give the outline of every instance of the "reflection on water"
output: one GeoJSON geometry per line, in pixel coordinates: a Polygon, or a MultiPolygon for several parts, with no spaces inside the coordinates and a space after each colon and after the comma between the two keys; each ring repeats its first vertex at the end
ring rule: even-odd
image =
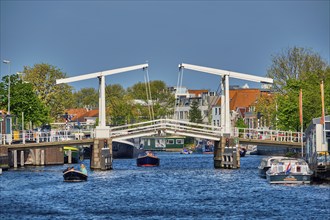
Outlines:
{"type": "MultiPolygon", "coordinates": [[[[241,168],[237,170],[221,169],[213,169],[213,155],[206,155],[198,154],[184,155],[177,153],[157,153],[161,160],[159,167],[137,167],[135,159],[114,160],[113,170],[102,172],[89,170],[89,181],[79,183],[68,183],[63,181],[62,172],[67,166],[28,167],[4,172],[0,177],[0,192],[1,196],[0,209],[0,219],[271,219],[329,219],[330,185],[269,185],[266,180],[258,178],[257,171],[261,156],[247,156],[241,159],[241,168]]],[[[89,161],[85,160],[85,165],[89,168],[89,161]]]]}

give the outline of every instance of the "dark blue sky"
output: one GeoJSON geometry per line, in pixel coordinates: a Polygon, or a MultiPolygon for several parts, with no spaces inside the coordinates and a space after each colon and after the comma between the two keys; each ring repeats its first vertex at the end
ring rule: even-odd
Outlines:
{"type": "MultiPolygon", "coordinates": [[[[0,55],[2,60],[6,59],[11,61],[11,74],[21,71],[24,66],[32,66],[37,63],[48,63],[56,66],[68,75],[72,76],[150,62],[149,74],[151,80],[163,80],[170,86],[177,85],[178,64],[182,62],[264,76],[270,66],[272,55],[278,54],[286,48],[295,46],[311,48],[329,62],[329,21],[330,1],[17,1],[1,0],[1,15],[0,55]]],[[[192,89],[217,89],[220,80],[217,76],[186,70],[184,72],[183,85],[192,89]]],[[[143,71],[134,71],[106,77],[107,84],[119,83],[125,88],[143,80],[143,71]]],[[[97,87],[97,79],[71,83],[77,89],[85,87],[97,87]]],[[[243,81],[231,79],[230,84],[248,84],[252,87],[259,87],[260,85],[243,81]]],[[[8,75],[8,66],[1,62],[1,75],[8,75]]]]}

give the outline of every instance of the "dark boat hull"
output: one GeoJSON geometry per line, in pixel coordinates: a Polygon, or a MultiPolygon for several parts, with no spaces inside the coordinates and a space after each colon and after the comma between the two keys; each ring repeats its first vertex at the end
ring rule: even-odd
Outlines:
{"type": "Polygon", "coordinates": [[[246,153],[246,149],[240,149],[239,153],[240,151],[240,157],[245,157],[246,153]]]}
{"type": "Polygon", "coordinates": [[[148,156],[145,156],[137,158],[137,166],[143,166],[147,167],[152,166],[159,166],[160,162],[160,159],[156,157],[148,156]]]}
{"type": "Polygon", "coordinates": [[[259,178],[260,177],[266,179],[266,173],[270,167],[266,167],[260,168],[259,166],[258,171],[259,178]]]}
{"type": "Polygon", "coordinates": [[[287,174],[281,174],[271,175],[267,173],[266,172],[267,179],[269,183],[274,184],[310,184],[311,182],[311,175],[295,174],[291,174],[285,175],[287,174]]]}
{"type": "Polygon", "coordinates": [[[115,159],[124,159],[137,158],[139,154],[144,152],[146,150],[142,149],[138,149],[130,144],[114,141],[112,147],[113,147],[112,151],[114,160],[115,159]]]}
{"type": "Polygon", "coordinates": [[[65,172],[64,171],[63,178],[64,176],[64,181],[69,182],[74,182],[87,181],[88,176],[79,171],[74,170],[70,170],[65,172]]]}

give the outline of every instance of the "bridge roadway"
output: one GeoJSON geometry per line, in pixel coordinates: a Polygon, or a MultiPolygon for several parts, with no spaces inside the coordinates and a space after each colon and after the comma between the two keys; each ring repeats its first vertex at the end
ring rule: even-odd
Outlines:
{"type": "MultiPolygon", "coordinates": [[[[214,126],[168,119],[160,119],[158,120],[125,125],[121,126],[111,127],[110,134],[112,141],[117,141],[134,138],[156,135],[161,136],[167,135],[165,134],[186,136],[211,140],[219,141],[223,135],[221,127],[214,126]]],[[[231,137],[239,137],[239,144],[246,144],[268,146],[277,147],[300,148],[301,144],[300,140],[301,134],[297,132],[278,131],[250,129],[234,128],[231,133],[231,137]]],[[[0,145],[0,148],[4,146],[11,150],[30,149],[37,149],[55,147],[59,147],[67,145],[89,145],[94,143],[94,138],[86,138],[88,139],[58,141],[34,143],[4,145],[0,145]]],[[[51,138],[48,140],[56,140],[51,138]]]]}

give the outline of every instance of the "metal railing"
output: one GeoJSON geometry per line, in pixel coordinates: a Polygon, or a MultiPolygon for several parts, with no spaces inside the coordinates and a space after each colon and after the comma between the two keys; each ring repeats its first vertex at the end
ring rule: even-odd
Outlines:
{"type": "MultiPolygon", "coordinates": [[[[165,133],[172,134],[177,134],[208,139],[219,140],[222,135],[223,137],[223,128],[221,127],[170,119],[159,119],[155,120],[133,124],[128,124],[120,126],[111,127],[109,136],[115,139],[119,138],[123,139],[127,138],[140,137],[151,135],[164,135],[165,133]]],[[[88,130],[53,130],[45,132],[35,131],[14,131],[12,135],[4,134],[0,135],[1,144],[11,144],[15,142],[25,143],[28,142],[48,142],[72,140],[77,140],[87,138],[94,138],[94,129],[88,130]]],[[[281,142],[302,142],[302,136],[301,132],[284,131],[263,129],[239,128],[232,128],[230,136],[242,138],[246,139],[265,140],[281,142]]]]}

